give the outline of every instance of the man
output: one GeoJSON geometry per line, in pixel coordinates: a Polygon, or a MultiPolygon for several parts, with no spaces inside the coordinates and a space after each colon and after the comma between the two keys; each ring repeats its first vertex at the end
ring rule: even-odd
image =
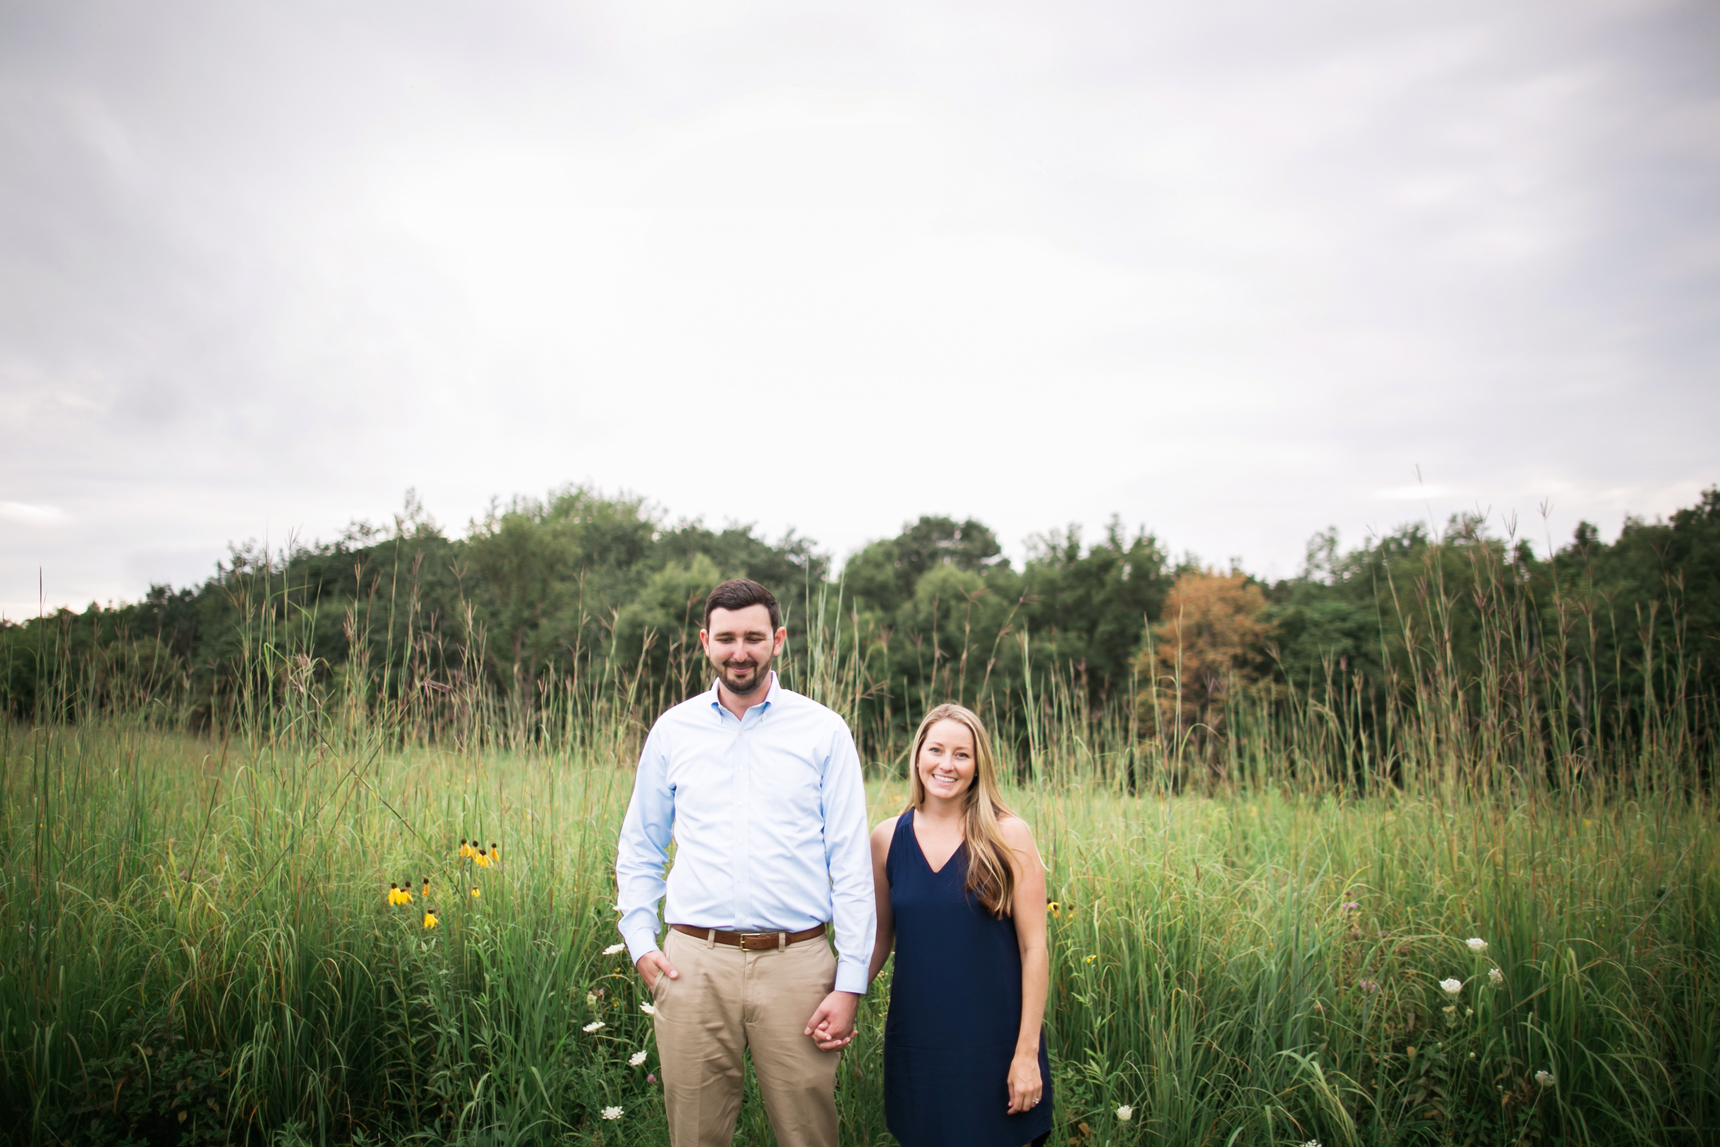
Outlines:
{"type": "Polygon", "coordinates": [[[743,1054],[750,1048],[763,1102],[780,1147],[837,1147],[834,1089],[839,1052],[850,1040],[874,942],[875,910],[865,798],[857,752],[849,729],[834,712],[781,686],[770,666],[787,639],[775,597],[756,582],[736,578],[717,587],[707,599],[700,641],[718,676],[711,690],[671,708],[658,719],[644,746],[621,835],[616,866],[621,933],[652,996],[671,1142],[676,1147],[728,1147],[733,1138],[742,1093],[743,1054]],[[661,950],[657,941],[657,904],[666,891],[667,932],[661,950]],[[824,928],[832,921],[839,958],[832,955],[824,928]],[[677,849],[673,867],[663,879],[672,833],[677,849]]]}

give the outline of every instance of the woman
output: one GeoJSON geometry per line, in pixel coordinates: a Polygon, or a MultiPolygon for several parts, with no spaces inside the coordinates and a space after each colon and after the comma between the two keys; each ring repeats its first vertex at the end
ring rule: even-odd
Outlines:
{"type": "Polygon", "coordinates": [[[916,731],[911,756],[909,808],[875,828],[871,838],[879,927],[869,975],[875,977],[895,948],[895,964],[885,1036],[886,1122],[902,1147],[1015,1147],[1044,1141],[1051,1128],[1052,1105],[1048,1062],[1041,1028],[1048,983],[1044,871],[1028,825],[1010,812],[1001,799],[990,741],[978,716],[964,707],[946,703],[929,712],[916,731]]]}

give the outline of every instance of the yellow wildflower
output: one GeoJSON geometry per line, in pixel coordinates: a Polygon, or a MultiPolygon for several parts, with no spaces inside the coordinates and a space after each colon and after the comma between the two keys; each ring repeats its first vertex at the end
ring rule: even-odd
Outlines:
{"type": "Polygon", "coordinates": [[[470,895],[472,899],[479,899],[481,895],[480,890],[476,885],[471,888],[470,895]]]}
{"type": "Polygon", "coordinates": [[[423,920],[423,927],[426,929],[432,929],[436,927],[438,923],[436,911],[434,908],[426,910],[423,920]]]}
{"type": "Polygon", "coordinates": [[[499,849],[499,845],[495,842],[491,842],[489,850],[491,864],[499,864],[501,860],[499,849]]]}
{"type": "Polygon", "coordinates": [[[475,861],[478,867],[485,868],[489,867],[491,863],[490,857],[485,849],[481,848],[477,850],[475,861]]]}
{"type": "Polygon", "coordinates": [[[389,890],[386,896],[386,901],[389,906],[395,906],[400,904],[398,882],[391,882],[389,890]]]}
{"type": "Polygon", "coordinates": [[[1060,917],[1061,911],[1061,904],[1056,901],[1050,901],[1047,906],[1048,910],[1053,917],[1060,917]]]}
{"type": "Polygon", "coordinates": [[[460,842],[457,854],[458,858],[463,859],[469,858],[472,854],[472,850],[466,839],[462,838],[460,842]]]}

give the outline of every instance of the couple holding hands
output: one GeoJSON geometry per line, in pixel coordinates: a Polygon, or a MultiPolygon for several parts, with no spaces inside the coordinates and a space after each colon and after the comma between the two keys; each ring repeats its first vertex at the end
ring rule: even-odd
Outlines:
{"type": "Polygon", "coordinates": [[[670,1136],[673,1147],[729,1147],[741,1104],[744,1053],[750,1049],[763,1102],[780,1147],[837,1147],[839,1126],[833,1092],[840,1052],[852,1039],[858,1001],[893,951],[895,962],[885,1037],[886,1122],[902,1147],[1016,1147],[1045,1141],[1051,1126],[1050,1076],[1041,1027],[1049,975],[1045,919],[1045,872],[1028,826],[1001,801],[989,737],[975,714],[954,704],[928,712],[912,741],[909,808],[869,831],[861,769],[851,732],[836,713],[780,685],[770,667],[787,639],[775,597],[756,582],[738,578],[718,586],[707,598],[701,643],[718,676],[713,689],[667,710],[656,722],[644,746],[619,843],[617,873],[620,931],[652,996],[670,1136]],[[666,893],[667,930],[659,944],[657,906],[666,893]]]}

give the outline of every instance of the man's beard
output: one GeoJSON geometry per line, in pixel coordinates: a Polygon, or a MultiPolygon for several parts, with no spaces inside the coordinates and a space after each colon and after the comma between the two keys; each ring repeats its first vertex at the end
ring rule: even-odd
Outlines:
{"type": "Polygon", "coordinates": [[[750,696],[768,681],[770,667],[774,659],[774,655],[767,655],[760,659],[756,659],[752,662],[754,671],[749,681],[744,687],[737,684],[731,678],[732,667],[726,662],[716,664],[721,682],[732,693],[738,696],[750,696]]]}

